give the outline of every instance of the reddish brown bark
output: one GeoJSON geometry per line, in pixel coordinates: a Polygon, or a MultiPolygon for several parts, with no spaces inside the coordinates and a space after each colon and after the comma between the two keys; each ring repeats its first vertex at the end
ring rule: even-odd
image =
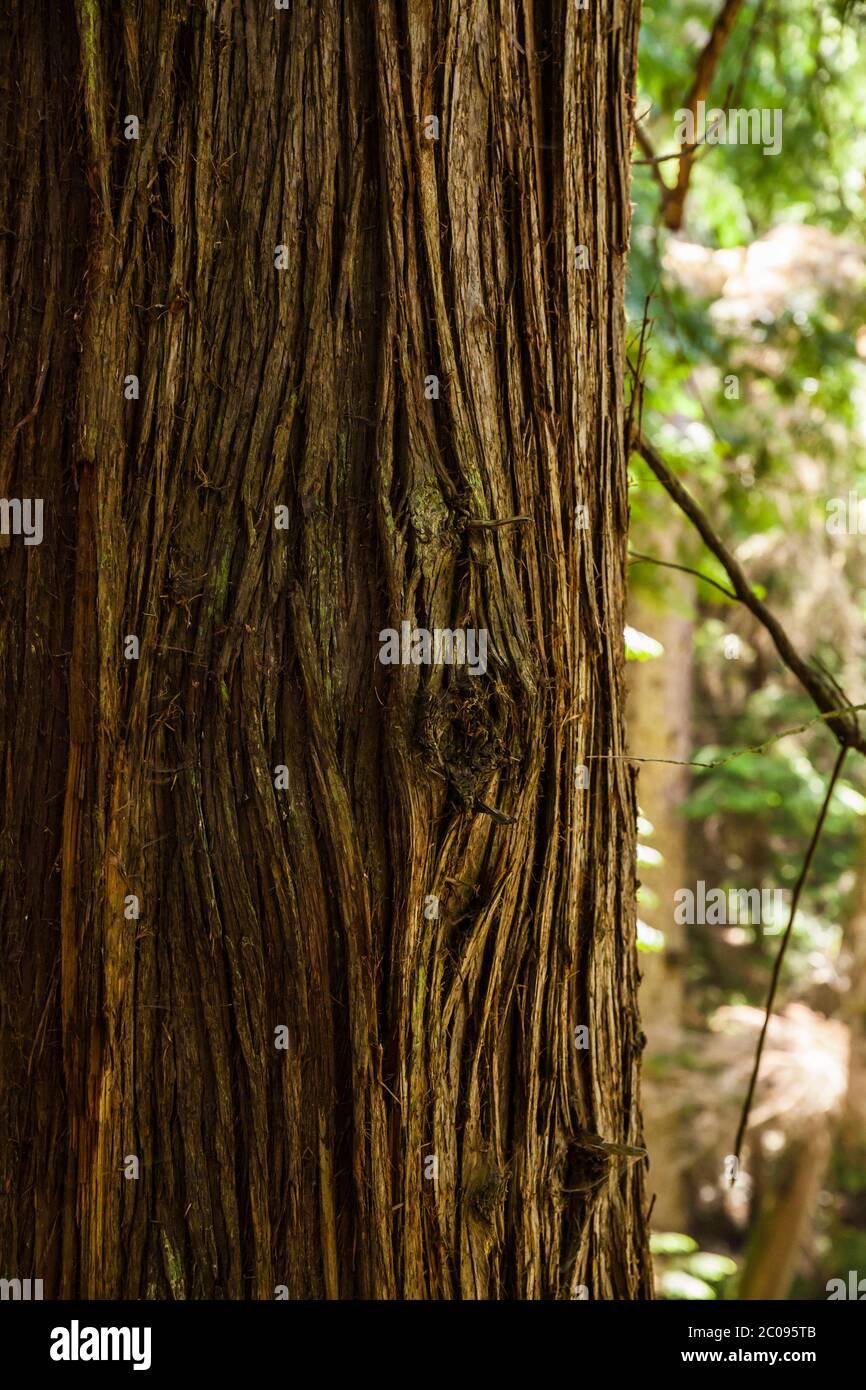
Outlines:
{"type": "Polygon", "coordinates": [[[623,424],[623,303],[637,4],[371,4],[103,3],[15,5],[4,32],[2,493],[45,498],[44,544],[5,550],[0,676],[3,803],[0,1241],[4,1274],[43,1277],[46,1296],[271,1298],[280,1284],[294,1297],[477,1298],[643,1297],[649,1292],[640,1165],[586,1145],[587,1130],[619,1145],[639,1143],[634,895],[634,789],[623,755],[622,641],[627,493],[623,424]],[[380,664],[378,633],[405,620],[426,627],[487,629],[488,671],[380,664]],[[575,1026],[589,1026],[589,1050],[574,1048],[575,1026]],[[127,114],[139,116],[139,140],[124,139],[127,114]],[[589,789],[574,791],[579,765],[591,767],[589,789]],[[139,636],[140,659],[126,659],[125,636],[139,636]],[[139,1179],[124,1178],[127,1155],[140,1158],[139,1179]]]}

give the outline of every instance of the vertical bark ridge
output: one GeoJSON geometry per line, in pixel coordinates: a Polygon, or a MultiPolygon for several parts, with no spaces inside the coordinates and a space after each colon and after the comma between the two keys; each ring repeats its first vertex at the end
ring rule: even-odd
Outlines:
{"type": "Polygon", "coordinates": [[[10,381],[0,406],[4,495],[39,485],[46,500],[45,544],[5,551],[7,630],[0,641],[4,782],[3,928],[10,952],[1,1047],[12,1081],[2,1101],[12,1140],[3,1150],[2,1254],[33,1265],[51,1296],[271,1298],[279,1284],[293,1297],[538,1298],[647,1296],[640,1168],[586,1158],[584,1132],[638,1143],[633,787],[622,756],[622,640],[627,493],[623,425],[623,281],[638,5],[626,0],[581,11],[562,0],[377,0],[368,7],[327,0],[282,11],[224,0],[46,5],[15,11],[4,41],[20,72],[20,98],[6,84],[3,119],[15,153],[6,173],[3,350],[10,381]],[[487,629],[487,674],[447,666],[381,665],[378,632],[406,621],[420,627],[487,629]],[[138,1181],[123,1178],[128,1155],[141,1159],[138,1181]],[[589,1050],[574,1047],[577,1025],[590,1027],[589,1050]],[[123,655],[128,634],[140,638],[139,660],[123,655]],[[138,140],[123,136],[128,114],[140,119],[138,140]]]}

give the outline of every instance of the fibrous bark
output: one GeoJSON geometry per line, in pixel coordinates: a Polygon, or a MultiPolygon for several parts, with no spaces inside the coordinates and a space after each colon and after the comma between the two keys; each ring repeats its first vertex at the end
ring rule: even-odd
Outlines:
{"type": "Polygon", "coordinates": [[[13,4],[3,30],[2,495],[45,498],[45,541],[34,549],[10,536],[3,563],[0,681],[3,793],[0,1246],[4,1274],[43,1277],[46,1297],[290,1297],[483,1298],[640,1297],[648,1293],[640,1162],[586,1146],[587,1131],[617,1145],[639,1145],[632,780],[623,756],[622,640],[627,493],[623,422],[623,274],[638,3],[298,1],[284,11],[263,0],[78,0],[13,4]],[[380,663],[378,633],[399,625],[488,631],[488,670],[380,663]]]}

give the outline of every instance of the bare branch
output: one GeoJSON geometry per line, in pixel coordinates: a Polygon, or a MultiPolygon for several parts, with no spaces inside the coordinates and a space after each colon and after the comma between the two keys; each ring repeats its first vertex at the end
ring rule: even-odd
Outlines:
{"type": "Polygon", "coordinates": [[[720,758],[709,761],[640,757],[630,753],[620,754],[586,754],[587,761],[600,760],[619,760],[637,763],[647,763],[696,768],[703,770],[712,770],[724,766],[737,759],[748,755],[762,753],[783,739],[808,730],[818,723],[826,722],[835,717],[866,710],[866,702],[854,705],[846,704],[842,707],[824,714],[818,714],[810,720],[795,726],[789,726],[756,745],[736,750],[720,758]]]}
{"type": "Polygon", "coordinates": [[[843,747],[851,747],[866,756],[866,742],[850,703],[844,717],[834,713],[838,704],[838,693],[825,675],[804,660],[796,650],[778,620],[757,596],[737,560],[726,547],[697,503],[670,470],[653,446],[640,434],[634,441],[634,449],[647,463],[671,497],[692,522],[708,547],[720,561],[725,569],[737,597],[753,614],[769,633],[783,662],[798,679],[819,710],[828,715],[827,723],[843,747]]]}
{"type": "Polygon", "coordinates": [[[646,562],[686,573],[698,578],[714,587],[730,600],[735,602],[739,601],[736,594],[719,583],[711,577],[693,568],[646,555],[639,552],[629,550],[629,556],[633,558],[634,563],[646,562]]]}

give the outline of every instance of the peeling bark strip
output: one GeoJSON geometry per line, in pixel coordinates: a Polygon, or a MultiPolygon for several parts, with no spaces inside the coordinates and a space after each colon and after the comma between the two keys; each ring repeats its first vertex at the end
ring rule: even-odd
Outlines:
{"type": "Polygon", "coordinates": [[[43,1278],[48,1297],[274,1298],[487,1298],[648,1297],[637,1072],[633,782],[623,757],[622,641],[627,499],[623,420],[623,298],[638,0],[309,3],[35,1],[14,6],[2,29],[3,106],[0,495],[45,499],[43,544],[4,549],[0,643],[2,1026],[0,1037],[0,1248],[4,1274],[43,1278]],[[472,676],[455,663],[382,665],[378,633],[416,629],[487,631],[486,671],[472,676]]]}

